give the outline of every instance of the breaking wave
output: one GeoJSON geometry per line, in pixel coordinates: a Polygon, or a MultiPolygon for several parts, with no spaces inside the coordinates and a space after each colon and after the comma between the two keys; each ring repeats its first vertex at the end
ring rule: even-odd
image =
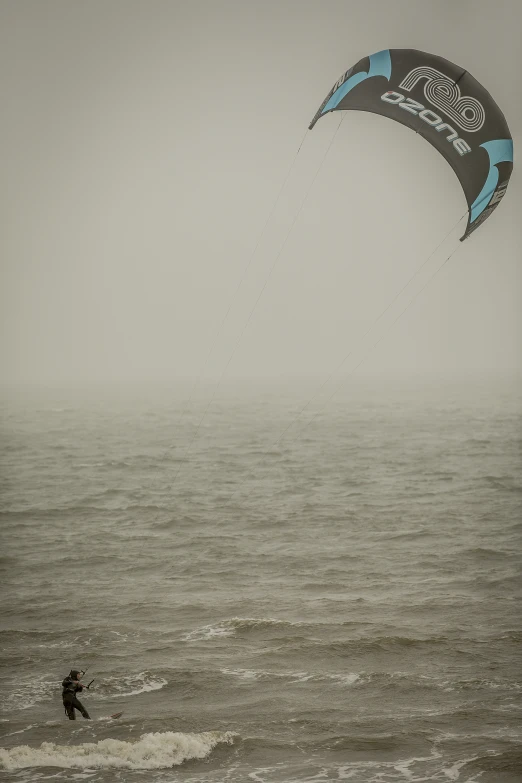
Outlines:
{"type": "Polygon", "coordinates": [[[294,622],[285,621],[271,618],[244,618],[234,617],[215,624],[208,625],[190,632],[183,635],[182,639],[185,641],[194,641],[215,639],[217,637],[229,637],[237,635],[238,633],[271,628],[278,629],[286,629],[303,627],[307,625],[306,623],[294,622]]]}
{"type": "Polygon", "coordinates": [[[281,673],[272,672],[263,670],[235,669],[226,668],[219,671],[223,674],[246,681],[278,679],[286,681],[290,684],[294,684],[306,682],[323,682],[321,683],[334,682],[346,686],[351,685],[358,681],[360,677],[355,673],[340,674],[334,673],[316,673],[304,671],[281,673]]]}
{"type": "Polygon", "coordinates": [[[130,742],[113,739],[105,739],[98,742],[67,746],[46,742],[35,748],[24,745],[8,749],[0,749],[0,763],[6,771],[30,767],[53,767],[85,769],[89,768],[146,770],[165,769],[181,764],[188,760],[206,758],[219,743],[233,744],[236,734],[230,732],[210,732],[199,733],[159,732],[143,734],[138,741],[130,742]]]}
{"type": "Polygon", "coordinates": [[[151,691],[159,690],[168,684],[164,678],[154,675],[147,671],[144,671],[137,674],[121,678],[107,678],[103,680],[103,693],[97,694],[98,699],[104,700],[108,698],[121,697],[128,697],[151,691]]]}

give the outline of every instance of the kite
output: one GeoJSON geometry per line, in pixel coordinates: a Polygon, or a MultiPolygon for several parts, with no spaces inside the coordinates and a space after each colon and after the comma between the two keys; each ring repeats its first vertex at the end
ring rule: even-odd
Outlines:
{"type": "Polygon", "coordinates": [[[513,141],[504,115],[487,90],[463,68],[441,57],[412,49],[393,49],[381,51],[364,58],[344,73],[331,89],[310,124],[309,130],[326,114],[333,111],[358,110],[380,114],[407,126],[423,137],[441,153],[454,170],[460,182],[468,204],[468,222],[461,241],[465,239],[489,217],[504,197],[513,168],[513,141]]]}

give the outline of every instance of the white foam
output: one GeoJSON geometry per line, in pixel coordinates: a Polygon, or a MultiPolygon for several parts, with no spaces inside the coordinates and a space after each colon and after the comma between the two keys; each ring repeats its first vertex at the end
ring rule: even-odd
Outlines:
{"type": "Polygon", "coordinates": [[[39,703],[48,701],[57,690],[59,693],[60,683],[54,680],[46,680],[41,677],[35,686],[35,679],[26,678],[19,683],[18,687],[9,694],[4,702],[5,707],[12,709],[28,709],[39,703]]]}
{"type": "Polygon", "coordinates": [[[303,672],[297,672],[290,675],[295,683],[302,682],[306,682],[310,681],[315,682],[320,682],[329,681],[336,682],[342,685],[350,685],[354,683],[359,679],[359,675],[354,673],[342,674],[327,674],[303,672]]]}
{"type": "Polygon", "coordinates": [[[305,671],[303,672],[293,672],[288,675],[294,683],[302,683],[307,682],[315,678],[313,674],[305,671]]]}
{"type": "Polygon", "coordinates": [[[221,673],[237,677],[244,680],[257,680],[262,676],[269,673],[257,671],[242,669],[222,669],[221,673]]]}
{"type": "Polygon", "coordinates": [[[439,763],[440,755],[437,751],[432,750],[428,757],[414,757],[397,761],[356,761],[341,765],[338,769],[338,777],[341,781],[354,778],[358,781],[362,780],[362,774],[366,775],[363,779],[368,780],[367,774],[372,774],[372,781],[429,781],[434,779],[428,767],[434,763],[439,763]],[[410,767],[416,768],[414,772],[410,767]]]}
{"type": "Polygon", "coordinates": [[[235,669],[230,669],[226,668],[220,670],[222,674],[237,677],[246,681],[251,681],[258,680],[262,678],[277,678],[290,680],[290,684],[302,683],[310,681],[316,682],[333,681],[345,686],[351,685],[360,679],[358,674],[354,673],[342,674],[330,674],[303,672],[294,672],[280,673],[263,670],[235,669]]]}
{"type": "Polygon", "coordinates": [[[234,617],[215,624],[208,625],[185,634],[181,637],[185,641],[192,641],[209,640],[218,637],[227,637],[234,636],[238,630],[252,630],[258,628],[266,628],[282,626],[299,627],[303,623],[296,622],[294,623],[272,618],[246,618],[234,617]]]}
{"type": "Polygon", "coordinates": [[[16,735],[17,734],[25,733],[27,731],[33,728],[38,726],[38,724],[29,724],[29,725],[22,729],[2,735],[1,738],[3,738],[16,735]]]}
{"type": "MultiPolygon", "coordinates": [[[[52,643],[40,644],[36,645],[40,648],[51,649],[62,649],[73,648],[78,649],[80,645],[78,641],[80,637],[76,637],[70,640],[63,640],[58,642],[52,643]]],[[[86,646],[90,644],[91,640],[89,639],[82,642],[82,646],[86,646]]]]}
{"type": "Polygon", "coordinates": [[[165,679],[151,674],[147,671],[144,671],[132,676],[121,678],[108,678],[103,681],[103,692],[101,689],[97,696],[99,700],[104,700],[117,697],[120,698],[132,696],[161,689],[169,683],[165,679]]]}
{"type": "Polygon", "coordinates": [[[450,780],[458,780],[460,775],[460,771],[462,767],[475,760],[479,757],[471,757],[456,762],[450,767],[446,767],[443,771],[445,776],[450,780]]]}
{"type": "Polygon", "coordinates": [[[220,743],[232,744],[236,735],[231,732],[214,732],[199,733],[159,732],[143,734],[135,743],[113,739],[105,739],[98,742],[67,746],[46,742],[35,748],[24,745],[8,749],[0,749],[0,763],[4,769],[12,770],[30,767],[54,767],[84,769],[132,769],[139,770],[166,769],[192,759],[203,759],[220,743]]]}
{"type": "Polygon", "coordinates": [[[128,696],[137,695],[141,693],[153,691],[162,689],[167,683],[167,679],[159,678],[156,680],[143,681],[142,685],[130,691],[125,691],[121,694],[117,694],[120,696],[128,696]]]}
{"type": "Polygon", "coordinates": [[[227,627],[225,623],[215,625],[209,625],[185,634],[182,637],[183,641],[192,641],[207,640],[219,637],[229,637],[235,635],[235,630],[232,626],[227,627]]]}

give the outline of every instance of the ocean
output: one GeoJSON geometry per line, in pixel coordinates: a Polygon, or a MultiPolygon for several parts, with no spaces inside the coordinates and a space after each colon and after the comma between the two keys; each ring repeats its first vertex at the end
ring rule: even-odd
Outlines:
{"type": "Polygon", "coordinates": [[[85,390],[5,390],[2,403],[1,542],[1,639],[0,780],[154,783],[278,783],[459,781],[463,783],[518,783],[522,778],[521,534],[522,518],[522,384],[498,379],[389,383],[377,379],[347,381],[336,396],[310,403],[314,383],[242,384],[225,388],[85,390]],[[59,685],[71,668],[85,669],[91,688],[80,696],[93,720],[66,720],[59,685]]]}

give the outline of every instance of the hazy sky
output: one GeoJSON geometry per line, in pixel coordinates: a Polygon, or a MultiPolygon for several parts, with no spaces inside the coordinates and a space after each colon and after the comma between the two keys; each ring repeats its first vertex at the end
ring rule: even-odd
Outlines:
{"type": "Polygon", "coordinates": [[[169,379],[197,375],[268,376],[283,374],[331,374],[349,353],[344,372],[366,359],[357,373],[522,369],[522,188],[516,160],[522,139],[522,103],[520,99],[522,6],[519,0],[229,0],[2,0],[0,26],[2,133],[2,302],[1,369],[7,381],[56,383],[169,379]],[[370,334],[362,337],[466,210],[464,195],[452,169],[430,145],[404,127],[374,115],[348,112],[336,134],[340,113],[330,114],[308,133],[308,124],[339,74],[367,54],[389,47],[431,51],[462,65],[490,91],[506,115],[515,142],[515,168],[505,200],[489,221],[467,240],[392,328],[392,322],[456,244],[465,220],[370,334]],[[295,163],[277,204],[277,197],[294,158],[295,163]]]}

